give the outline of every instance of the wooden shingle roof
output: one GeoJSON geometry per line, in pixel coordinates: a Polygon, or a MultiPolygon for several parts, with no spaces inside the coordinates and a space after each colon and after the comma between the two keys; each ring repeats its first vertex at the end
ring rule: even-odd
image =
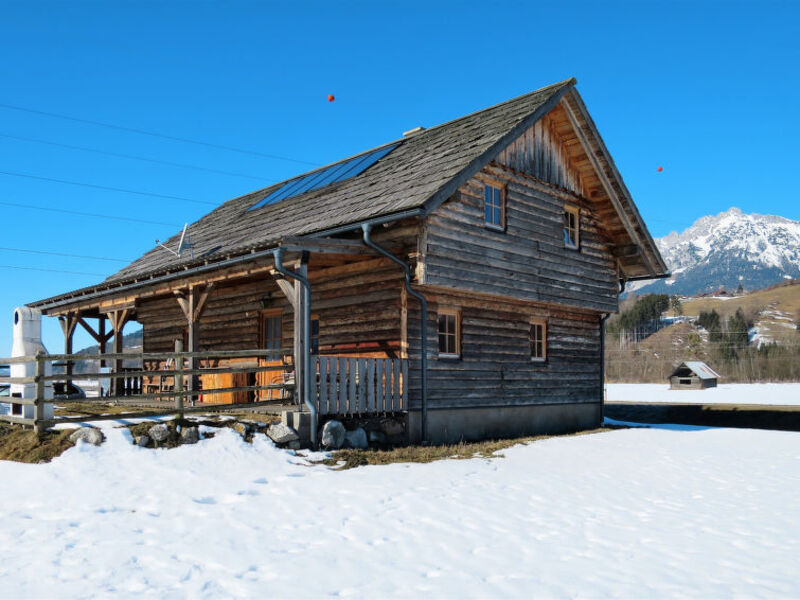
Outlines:
{"type": "MultiPolygon", "coordinates": [[[[285,183],[279,183],[230,200],[189,226],[188,233],[192,235],[195,258],[216,249],[208,258],[245,253],[255,248],[263,248],[283,237],[300,236],[421,207],[434,197],[474,161],[482,156],[519,124],[543,107],[552,105],[575,81],[571,79],[535,91],[495,106],[392,142],[396,148],[358,176],[254,210],[248,209],[285,183]]],[[[105,281],[116,282],[192,263],[185,253],[182,259],[157,246],[105,281]]],[[[164,243],[170,247],[177,247],[178,235],[164,243]]]]}
{"type": "MultiPolygon", "coordinates": [[[[255,209],[249,210],[269,195],[292,181],[346,162],[352,157],[228,201],[189,226],[188,233],[192,236],[194,259],[185,252],[181,258],[158,246],[99,284],[31,303],[30,306],[52,308],[73,302],[83,297],[103,295],[156,278],[167,277],[197,267],[205,269],[233,260],[244,260],[248,254],[274,247],[280,240],[314,234],[323,235],[377,219],[388,221],[413,214],[427,213],[451,196],[464,183],[528,128],[564,100],[575,104],[580,114],[582,107],[573,78],[534,91],[491,107],[368,150],[365,155],[390,146],[395,148],[356,176],[255,209]]],[[[653,258],[645,269],[648,276],[663,276],[668,270],[622,182],[605,147],[587,115],[587,134],[597,146],[591,152],[599,167],[618,189],[622,205],[615,210],[631,222],[631,243],[640,242],[646,256],[653,258]]],[[[164,243],[171,248],[177,247],[179,235],[175,235],[164,243]]]]}

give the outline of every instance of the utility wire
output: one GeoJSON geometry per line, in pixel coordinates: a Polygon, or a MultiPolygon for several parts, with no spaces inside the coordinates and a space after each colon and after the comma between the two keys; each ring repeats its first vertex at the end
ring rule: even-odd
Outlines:
{"type": "Polygon", "coordinates": [[[59,114],[8,104],[0,103],[1,108],[35,114],[103,127],[164,139],[214,148],[245,154],[315,166],[319,166],[319,164],[295,158],[243,149],[186,138],[168,135],[135,128],[59,114]]]}
{"type": "Polygon", "coordinates": [[[99,149],[67,144],[34,138],[13,135],[4,133],[0,133],[0,137],[58,147],[72,150],[76,150],[121,158],[136,160],[153,163],[226,175],[247,178],[269,183],[274,181],[265,179],[267,178],[247,174],[216,169],[195,165],[181,163],[128,154],[112,152],[99,149]]]}
{"type": "Polygon", "coordinates": [[[0,174],[9,176],[39,180],[48,182],[57,183],[102,190],[119,192],[136,195],[146,196],[165,199],[176,200],[200,204],[212,205],[216,206],[218,203],[170,195],[159,194],[106,186],[81,182],[72,181],[46,177],[36,175],[6,171],[0,171],[0,174]]]}
{"type": "Polygon", "coordinates": [[[132,262],[129,260],[95,256],[76,254],[49,251],[28,249],[15,248],[0,247],[0,251],[17,252],[33,254],[57,256],[105,261],[127,263],[132,262]]]}
{"type": "Polygon", "coordinates": [[[56,273],[63,274],[88,275],[91,276],[106,277],[108,274],[90,273],[88,272],[72,271],[57,269],[48,269],[40,268],[9,265],[4,265],[0,264],[0,268],[5,269],[24,270],[56,273]]]}
{"type": "Polygon", "coordinates": [[[154,225],[158,225],[178,228],[182,226],[172,223],[168,223],[157,221],[147,220],[128,217],[123,217],[111,215],[96,213],[85,212],[47,207],[38,206],[21,203],[17,203],[0,201],[0,205],[50,212],[107,219],[131,222],[154,225]]]}

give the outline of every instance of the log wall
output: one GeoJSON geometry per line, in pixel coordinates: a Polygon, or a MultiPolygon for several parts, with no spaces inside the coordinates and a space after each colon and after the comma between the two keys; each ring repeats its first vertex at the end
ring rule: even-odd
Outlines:
{"type": "Polygon", "coordinates": [[[532,177],[492,163],[461,187],[455,195],[430,214],[420,244],[421,280],[426,284],[592,310],[600,312],[616,312],[618,305],[616,263],[603,236],[601,227],[588,204],[579,197],[557,189],[532,177]],[[484,227],[484,181],[486,177],[506,184],[506,230],[498,231],[484,227]],[[580,246],[578,250],[565,247],[563,241],[564,205],[568,204],[580,207],[580,246]]]}
{"type": "MultiPolygon", "coordinates": [[[[343,265],[309,269],[312,291],[312,315],[320,320],[320,354],[331,354],[393,358],[399,356],[400,340],[402,270],[382,257],[343,265]]],[[[293,342],[293,309],[271,277],[267,277],[215,287],[199,320],[198,348],[202,349],[227,350],[257,348],[261,342],[259,331],[260,315],[264,309],[283,308],[282,331],[282,347],[291,347],[293,342]]],[[[144,352],[170,352],[174,347],[174,340],[184,335],[186,321],[174,297],[141,300],[136,306],[137,320],[143,325],[144,352]]]]}
{"type": "MultiPolygon", "coordinates": [[[[428,288],[425,292],[429,303],[427,327],[429,364],[428,377],[428,405],[430,409],[445,408],[519,406],[540,404],[595,403],[602,399],[600,336],[600,315],[596,313],[572,311],[559,307],[492,298],[452,291],[428,288]],[[438,358],[437,313],[439,306],[460,309],[462,339],[460,359],[438,358]],[[544,319],[547,324],[547,358],[545,362],[533,362],[530,357],[529,330],[531,318],[544,319]]],[[[410,381],[410,407],[417,410],[420,406],[419,334],[420,330],[420,315],[417,303],[409,299],[410,381]]]]}

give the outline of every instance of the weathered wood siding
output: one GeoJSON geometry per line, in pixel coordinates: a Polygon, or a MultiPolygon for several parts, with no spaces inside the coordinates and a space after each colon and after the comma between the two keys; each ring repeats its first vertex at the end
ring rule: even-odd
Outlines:
{"type": "Polygon", "coordinates": [[[525,175],[494,164],[471,179],[449,200],[436,209],[427,219],[420,244],[421,278],[427,284],[606,312],[617,311],[617,276],[615,262],[603,240],[600,227],[585,203],[578,198],[525,175]],[[495,231],[484,226],[484,184],[481,176],[506,183],[506,231],[495,231]],[[563,246],[563,208],[567,202],[580,207],[580,249],[576,250],[563,246]]]}
{"type": "MultiPolygon", "coordinates": [[[[402,271],[387,259],[370,259],[357,263],[308,270],[312,288],[312,313],[320,322],[320,354],[345,354],[396,357],[400,348],[400,310],[402,271]]],[[[200,349],[228,350],[259,348],[259,319],[264,308],[283,308],[282,333],[282,347],[291,348],[293,341],[293,309],[275,282],[269,277],[216,287],[212,292],[198,324],[200,349]],[[266,307],[261,302],[267,297],[266,307]]],[[[143,325],[144,347],[145,352],[169,351],[174,348],[174,340],[183,337],[187,322],[173,296],[140,301],[137,305],[137,321],[143,325]]]]}
{"type": "Polygon", "coordinates": [[[519,172],[530,175],[576,194],[587,196],[578,169],[572,162],[569,152],[556,131],[556,125],[552,116],[548,115],[538,121],[498,155],[496,162],[519,172]]]}
{"type": "MultiPolygon", "coordinates": [[[[575,403],[596,403],[602,399],[600,341],[600,315],[591,313],[573,311],[529,303],[506,301],[453,292],[433,291],[429,289],[426,293],[429,303],[428,326],[428,408],[489,407],[575,403]],[[462,353],[459,359],[438,358],[437,313],[439,306],[461,309],[462,353]],[[530,358],[529,331],[531,317],[543,319],[547,322],[547,361],[534,363],[530,358]]],[[[419,333],[420,322],[418,304],[409,299],[410,381],[410,407],[417,410],[420,406],[419,333]]]]}

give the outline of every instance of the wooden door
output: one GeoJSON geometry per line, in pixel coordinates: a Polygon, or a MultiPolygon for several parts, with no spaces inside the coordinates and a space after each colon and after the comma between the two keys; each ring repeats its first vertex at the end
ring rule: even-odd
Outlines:
{"type": "MultiPolygon", "coordinates": [[[[260,318],[260,334],[261,348],[269,350],[278,350],[282,347],[283,317],[281,309],[271,309],[262,312],[260,318]]],[[[278,384],[283,383],[283,370],[271,370],[257,373],[256,380],[259,386],[278,384]]],[[[282,389],[272,389],[270,390],[258,390],[257,395],[259,401],[282,399],[285,395],[282,389]]],[[[277,354],[259,359],[259,366],[279,366],[283,364],[282,357],[277,354]]]]}

